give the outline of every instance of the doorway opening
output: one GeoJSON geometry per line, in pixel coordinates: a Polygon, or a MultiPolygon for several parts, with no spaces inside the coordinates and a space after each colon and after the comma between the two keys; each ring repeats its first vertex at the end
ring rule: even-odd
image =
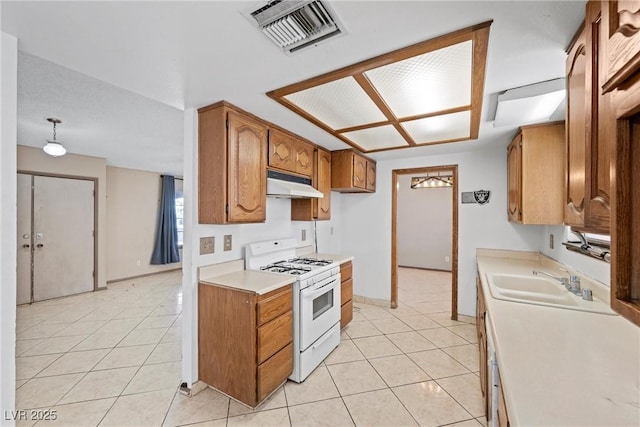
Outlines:
{"type": "MultiPolygon", "coordinates": [[[[391,260],[391,308],[397,308],[399,300],[398,295],[399,269],[399,209],[398,202],[400,181],[406,181],[405,176],[410,183],[411,178],[422,178],[413,181],[415,186],[427,187],[426,189],[417,191],[431,191],[428,187],[451,187],[451,227],[450,238],[451,292],[451,320],[457,320],[458,316],[457,310],[458,290],[458,171],[458,165],[443,165],[427,167],[392,170],[392,217],[391,260]],[[445,179],[444,176],[450,176],[450,179],[445,179]],[[425,178],[432,182],[426,183],[425,178]],[[429,177],[438,177],[432,179],[429,177]]],[[[420,217],[424,222],[429,222],[434,217],[420,217]]],[[[436,271],[438,267],[430,267],[431,270],[436,271]]],[[[442,246],[448,247],[449,241],[442,246]]]]}

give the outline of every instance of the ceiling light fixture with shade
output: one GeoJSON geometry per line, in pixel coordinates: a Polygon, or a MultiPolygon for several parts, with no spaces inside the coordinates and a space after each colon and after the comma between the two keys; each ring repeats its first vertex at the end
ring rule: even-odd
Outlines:
{"type": "Polygon", "coordinates": [[[430,188],[442,188],[449,187],[453,186],[453,177],[452,173],[448,172],[442,173],[438,172],[437,174],[429,174],[426,176],[412,177],[410,187],[411,189],[430,188]]]}
{"type": "Polygon", "coordinates": [[[56,157],[63,156],[66,152],[66,150],[62,143],[56,140],[56,125],[63,122],[61,120],[54,118],[47,118],[47,121],[53,124],[53,140],[47,140],[47,142],[43,149],[46,154],[56,157]]]}

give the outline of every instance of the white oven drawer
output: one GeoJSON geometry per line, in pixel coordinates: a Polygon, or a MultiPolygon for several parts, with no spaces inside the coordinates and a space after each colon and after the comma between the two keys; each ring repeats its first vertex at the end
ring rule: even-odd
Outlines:
{"type": "Polygon", "coordinates": [[[340,331],[339,322],[332,327],[315,342],[300,354],[299,372],[294,371],[291,379],[297,382],[303,381],[340,343],[340,331]]]}

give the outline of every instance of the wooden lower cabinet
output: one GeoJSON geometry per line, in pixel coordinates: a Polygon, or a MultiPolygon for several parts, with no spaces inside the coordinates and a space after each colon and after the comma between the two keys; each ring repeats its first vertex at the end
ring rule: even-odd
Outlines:
{"type": "Polygon", "coordinates": [[[353,318],[353,289],[352,266],[352,262],[349,261],[342,264],[340,268],[341,280],[341,315],[340,328],[343,329],[353,318]]]}
{"type": "Polygon", "coordinates": [[[501,382],[499,379],[500,388],[499,386],[500,392],[498,396],[498,408],[497,412],[498,418],[498,427],[509,427],[510,425],[506,404],[503,391],[503,387],[501,382]]]}
{"type": "Polygon", "coordinates": [[[253,292],[208,284],[199,283],[198,307],[199,379],[209,385],[251,407],[256,406],[287,380],[292,371],[293,363],[293,340],[292,285],[287,285],[263,295],[258,295],[253,292]]]}
{"type": "Polygon", "coordinates": [[[476,321],[479,347],[479,364],[481,392],[483,400],[483,406],[486,417],[488,414],[488,367],[487,342],[485,318],[486,316],[486,306],[480,280],[481,279],[477,278],[477,317],[476,321]]]}

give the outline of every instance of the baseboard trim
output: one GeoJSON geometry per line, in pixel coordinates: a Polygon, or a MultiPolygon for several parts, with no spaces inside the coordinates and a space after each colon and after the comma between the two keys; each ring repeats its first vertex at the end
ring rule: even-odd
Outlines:
{"type": "Polygon", "coordinates": [[[397,267],[402,268],[406,268],[422,270],[429,271],[447,272],[451,273],[452,271],[453,270],[449,270],[430,268],[418,267],[410,266],[406,266],[400,265],[397,267]]]}
{"type": "Polygon", "coordinates": [[[135,279],[149,276],[172,272],[179,270],[182,270],[182,267],[178,267],[176,268],[154,272],[138,275],[132,276],[116,279],[109,280],[105,283],[110,284],[127,280],[135,279]]]}
{"type": "Polygon", "coordinates": [[[388,300],[372,298],[362,296],[353,294],[353,302],[360,303],[384,307],[390,307],[390,301],[388,300]]]}

